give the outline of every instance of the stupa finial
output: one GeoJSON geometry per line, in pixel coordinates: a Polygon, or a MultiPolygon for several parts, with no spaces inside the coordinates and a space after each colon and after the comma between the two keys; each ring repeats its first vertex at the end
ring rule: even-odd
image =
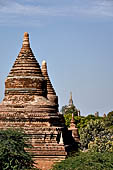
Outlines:
{"type": "Polygon", "coordinates": [[[71,122],[73,124],[75,124],[74,113],[72,113],[72,117],[71,122]]]}
{"type": "Polygon", "coordinates": [[[29,36],[28,32],[24,32],[23,42],[22,47],[25,48],[30,48],[29,36]]]}
{"type": "Polygon", "coordinates": [[[45,70],[47,73],[47,64],[45,60],[43,60],[42,63],[42,70],[45,70]]]}
{"type": "Polygon", "coordinates": [[[72,92],[70,92],[70,97],[69,102],[69,106],[72,106],[73,105],[72,92]]]}

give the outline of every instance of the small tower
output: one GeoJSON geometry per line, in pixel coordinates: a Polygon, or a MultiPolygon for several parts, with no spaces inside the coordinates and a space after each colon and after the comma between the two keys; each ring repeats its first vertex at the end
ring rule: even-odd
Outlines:
{"type": "Polygon", "coordinates": [[[74,118],[74,114],[72,112],[72,118],[70,124],[70,128],[72,128],[72,129],[76,127],[74,118]]]}
{"type": "Polygon", "coordinates": [[[95,117],[99,117],[99,112],[95,112],[95,117]]]}
{"type": "Polygon", "coordinates": [[[103,117],[106,118],[106,114],[104,113],[103,117]]]}
{"type": "Polygon", "coordinates": [[[47,64],[45,60],[43,60],[41,70],[44,77],[46,81],[47,87],[47,98],[51,101],[57,105],[58,105],[58,96],[57,98],[56,93],[53,87],[48,74],[47,68],[47,64]]]}
{"type": "Polygon", "coordinates": [[[80,110],[77,109],[73,102],[72,96],[72,92],[70,92],[70,96],[69,103],[68,105],[64,106],[64,109],[62,106],[62,113],[64,114],[71,113],[72,115],[72,113],[77,116],[80,116],[80,110]]]}
{"type": "Polygon", "coordinates": [[[70,97],[69,102],[69,106],[72,106],[73,105],[72,92],[70,92],[70,97]]]}
{"type": "Polygon", "coordinates": [[[79,142],[80,141],[78,132],[78,128],[76,127],[74,118],[74,114],[72,112],[72,118],[70,124],[70,128],[68,130],[72,131],[72,135],[76,142],[79,142]]]}

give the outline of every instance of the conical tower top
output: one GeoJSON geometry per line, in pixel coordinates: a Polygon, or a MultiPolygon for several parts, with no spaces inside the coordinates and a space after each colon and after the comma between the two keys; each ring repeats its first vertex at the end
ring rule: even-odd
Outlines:
{"type": "Polygon", "coordinates": [[[72,114],[72,118],[70,124],[70,128],[76,128],[74,116],[73,112],[72,114]]]}
{"type": "Polygon", "coordinates": [[[73,112],[72,115],[71,123],[75,123],[74,116],[73,112]]]}
{"type": "Polygon", "coordinates": [[[47,95],[56,95],[55,91],[52,85],[48,75],[47,68],[47,64],[45,60],[43,60],[42,63],[42,68],[41,68],[43,76],[44,76],[47,82],[47,95]]]}
{"type": "MultiPolygon", "coordinates": [[[[23,40],[22,47],[19,53],[7,78],[5,82],[5,95],[10,96],[18,95],[22,96],[22,94],[25,98],[25,95],[30,95],[45,96],[46,91],[45,87],[44,78],[41,71],[40,66],[33,53],[31,47],[30,49],[29,35],[26,31],[24,34],[23,40]]],[[[21,101],[21,99],[18,100],[21,101]]]]}
{"type": "Polygon", "coordinates": [[[72,106],[73,105],[72,92],[70,92],[70,97],[69,102],[69,106],[72,106]]]}
{"type": "Polygon", "coordinates": [[[43,77],[41,71],[40,66],[33,53],[31,47],[30,49],[29,34],[26,32],[24,32],[23,43],[22,42],[22,47],[17,58],[16,57],[16,61],[15,61],[13,66],[8,76],[8,77],[21,76],[34,76],[43,77]]]}
{"type": "Polygon", "coordinates": [[[47,75],[47,64],[45,60],[43,60],[42,63],[42,71],[45,71],[47,75]]]}
{"type": "Polygon", "coordinates": [[[53,104],[54,102],[56,106],[57,105],[58,108],[58,96],[57,98],[56,93],[53,87],[49,77],[48,75],[47,68],[47,64],[45,60],[42,62],[42,66],[41,70],[43,75],[45,79],[47,84],[46,83],[47,87],[47,97],[53,104]]]}
{"type": "Polygon", "coordinates": [[[29,36],[28,32],[24,32],[23,42],[22,47],[23,48],[30,48],[29,36]]]}

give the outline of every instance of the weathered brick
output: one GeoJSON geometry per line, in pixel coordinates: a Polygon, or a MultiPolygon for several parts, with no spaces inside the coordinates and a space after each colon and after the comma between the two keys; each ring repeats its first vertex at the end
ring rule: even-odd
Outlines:
{"type": "Polygon", "coordinates": [[[35,57],[30,47],[29,38],[28,33],[24,33],[23,45],[19,54],[5,82],[5,95],[3,100],[0,106],[0,129],[15,128],[22,128],[26,133],[30,135],[30,142],[33,146],[33,148],[26,151],[32,152],[36,163],[38,163],[37,167],[38,166],[44,170],[48,170],[53,164],[55,162],[65,159],[67,154],[66,150],[66,146],[70,146],[69,139],[67,143],[66,140],[68,137],[68,131],[65,125],[63,117],[58,111],[58,98],[49,78],[47,71],[47,66],[44,60],[42,64],[42,69],[40,69],[40,66],[35,57]],[[62,132],[64,140],[60,144],[60,138],[62,132]]]}

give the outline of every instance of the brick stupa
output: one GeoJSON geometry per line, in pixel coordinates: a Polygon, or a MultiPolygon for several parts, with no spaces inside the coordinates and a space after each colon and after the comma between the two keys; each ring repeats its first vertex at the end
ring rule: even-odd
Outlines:
{"type": "Polygon", "coordinates": [[[5,81],[5,96],[0,106],[0,129],[15,128],[23,128],[24,131],[31,136],[31,142],[33,146],[32,151],[36,164],[38,161],[38,167],[44,170],[48,170],[54,162],[64,160],[67,154],[66,147],[70,146],[69,140],[65,140],[68,138],[68,131],[65,126],[63,117],[58,111],[58,98],[49,78],[47,70],[47,65],[45,61],[42,62],[42,66],[41,68],[32,51],[30,47],[29,38],[29,34],[25,31],[22,47],[10,72],[8,76],[5,81]]]}

